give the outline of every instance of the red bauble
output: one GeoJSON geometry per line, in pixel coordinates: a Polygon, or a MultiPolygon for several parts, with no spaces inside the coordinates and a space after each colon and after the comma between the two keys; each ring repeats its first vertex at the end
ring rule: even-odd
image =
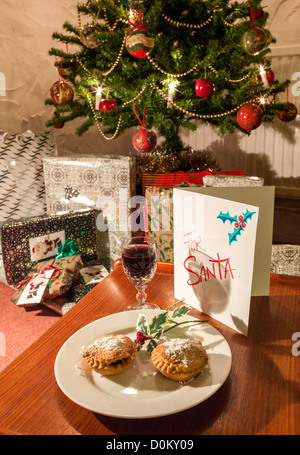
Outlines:
{"type": "Polygon", "coordinates": [[[111,99],[106,99],[108,100],[104,100],[100,101],[99,106],[99,110],[106,111],[111,111],[116,110],[116,108],[117,104],[115,100],[111,99]]]}
{"type": "Polygon", "coordinates": [[[155,148],[157,141],[156,135],[150,130],[146,128],[142,127],[133,138],[133,145],[136,150],[140,152],[149,152],[153,150],[155,148]]]}
{"type": "MultiPolygon", "coordinates": [[[[252,11],[253,15],[253,19],[255,20],[260,19],[264,17],[264,13],[263,9],[255,9],[253,10],[252,11]]],[[[249,16],[252,21],[252,17],[251,12],[250,10],[249,16]]]]}
{"type": "Polygon", "coordinates": [[[212,94],[215,88],[215,86],[213,82],[209,80],[205,79],[200,79],[196,81],[195,88],[195,92],[197,96],[204,98],[209,98],[212,94]]]}
{"type": "MultiPolygon", "coordinates": [[[[64,127],[64,123],[60,123],[62,124],[54,124],[53,127],[57,129],[60,129],[64,127]]],[[[56,115],[55,117],[54,115],[53,120],[57,119],[56,115]]]]}
{"type": "Polygon", "coordinates": [[[288,110],[287,111],[283,110],[284,111],[278,111],[278,116],[282,122],[289,122],[294,120],[296,117],[298,113],[296,106],[293,103],[287,102],[287,106],[288,110]]]}
{"type": "Polygon", "coordinates": [[[71,86],[64,81],[63,80],[59,80],[53,84],[50,90],[50,94],[53,101],[54,102],[59,105],[64,105],[68,104],[72,102],[74,97],[74,92],[71,86]]]}
{"type": "Polygon", "coordinates": [[[260,126],[263,120],[263,112],[259,105],[253,103],[251,104],[247,104],[241,107],[237,114],[237,121],[240,127],[248,131],[254,130],[260,126]]]}
{"type": "Polygon", "coordinates": [[[133,56],[137,58],[143,58],[147,56],[152,52],[155,42],[154,38],[148,29],[142,26],[137,28],[134,28],[128,32],[126,40],[126,47],[129,53],[133,56]]]}

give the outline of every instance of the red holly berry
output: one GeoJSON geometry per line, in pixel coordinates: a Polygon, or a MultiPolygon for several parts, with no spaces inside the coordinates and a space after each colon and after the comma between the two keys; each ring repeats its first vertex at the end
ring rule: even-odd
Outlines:
{"type": "Polygon", "coordinates": [[[239,223],[237,222],[234,224],[235,228],[239,228],[239,223]]]}
{"type": "Polygon", "coordinates": [[[244,218],[243,215],[240,215],[238,218],[238,219],[240,222],[243,221],[244,218]]]}
{"type": "Polygon", "coordinates": [[[145,335],[141,332],[139,330],[137,333],[137,340],[136,338],[137,343],[141,344],[142,346],[145,342],[145,341],[150,339],[151,337],[145,335]]]}
{"type": "Polygon", "coordinates": [[[244,222],[242,222],[241,225],[242,228],[245,228],[246,227],[246,223],[244,222]]]}

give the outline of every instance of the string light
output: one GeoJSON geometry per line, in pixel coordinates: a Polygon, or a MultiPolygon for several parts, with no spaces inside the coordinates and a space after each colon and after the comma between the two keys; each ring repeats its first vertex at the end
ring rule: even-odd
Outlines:
{"type": "Polygon", "coordinates": [[[260,67],[260,73],[261,79],[263,83],[264,88],[269,88],[269,83],[267,77],[266,72],[263,66],[261,64],[260,67]]]}
{"type": "Polygon", "coordinates": [[[129,14],[129,22],[133,22],[135,18],[135,13],[133,9],[131,8],[130,7],[129,14]]]}
{"type": "Polygon", "coordinates": [[[173,99],[174,99],[175,91],[176,88],[179,83],[177,80],[169,80],[169,78],[166,82],[166,83],[168,86],[168,102],[167,106],[169,109],[172,105],[173,99]]]}
{"type": "Polygon", "coordinates": [[[97,87],[96,95],[95,100],[95,110],[99,110],[99,105],[101,101],[102,97],[102,87],[97,87]]]}

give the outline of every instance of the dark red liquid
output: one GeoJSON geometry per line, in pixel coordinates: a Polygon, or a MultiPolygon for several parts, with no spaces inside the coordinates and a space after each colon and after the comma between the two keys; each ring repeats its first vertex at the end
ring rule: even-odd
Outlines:
{"type": "Polygon", "coordinates": [[[125,272],[130,278],[137,279],[147,278],[150,275],[154,274],[156,267],[156,251],[151,248],[143,245],[139,245],[134,247],[128,248],[124,248],[122,255],[123,266],[125,272]]]}

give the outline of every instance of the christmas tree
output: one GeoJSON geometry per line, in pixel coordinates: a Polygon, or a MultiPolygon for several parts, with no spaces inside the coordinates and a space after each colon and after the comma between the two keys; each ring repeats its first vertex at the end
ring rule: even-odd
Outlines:
{"type": "Polygon", "coordinates": [[[262,9],[259,0],[248,0],[241,3],[223,0],[143,0],[91,0],[77,5],[78,21],[75,25],[67,22],[63,25],[64,33],[54,32],[53,38],[65,44],[59,48],[52,48],[49,54],[60,58],[56,63],[61,78],[51,87],[51,97],[45,103],[55,106],[55,115],[46,125],[59,127],[76,118],[82,118],[82,123],[76,132],[82,136],[94,123],[104,139],[113,140],[133,125],[139,127],[138,134],[133,137],[133,144],[139,152],[151,151],[156,142],[155,130],[159,138],[165,139],[165,148],[173,153],[179,152],[184,147],[180,138],[180,128],[196,129],[195,119],[217,126],[221,133],[240,130],[248,134],[263,122],[272,122],[277,113],[287,110],[286,104],[277,102],[276,96],[287,89],[288,81],[275,81],[268,56],[269,46],[275,40],[266,27],[268,12],[262,9]],[[75,52],[69,52],[69,45],[75,45],[75,52]]]}

